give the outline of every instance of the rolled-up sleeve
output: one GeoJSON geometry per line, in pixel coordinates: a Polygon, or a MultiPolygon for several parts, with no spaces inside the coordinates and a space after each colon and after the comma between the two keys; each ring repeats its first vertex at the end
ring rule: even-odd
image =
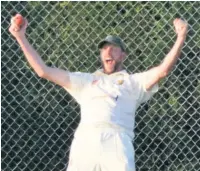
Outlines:
{"type": "Polygon", "coordinates": [[[146,72],[141,72],[143,73],[138,73],[134,74],[131,76],[133,85],[134,85],[134,88],[137,89],[138,93],[137,92],[138,96],[138,99],[139,103],[143,103],[147,101],[157,92],[159,88],[158,84],[155,84],[151,89],[147,90],[146,91],[146,87],[145,89],[146,82],[149,78],[148,73],[146,72]]]}
{"type": "Polygon", "coordinates": [[[93,78],[93,75],[89,73],[75,72],[70,72],[69,75],[70,84],[70,88],[64,87],[64,89],[68,91],[76,100],[79,104],[81,100],[82,99],[81,94],[82,96],[82,92],[85,87],[92,82],[93,78]]]}

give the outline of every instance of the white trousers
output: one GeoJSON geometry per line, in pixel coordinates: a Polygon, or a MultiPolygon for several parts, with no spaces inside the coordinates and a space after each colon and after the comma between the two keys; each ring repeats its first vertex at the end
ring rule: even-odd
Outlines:
{"type": "Polygon", "coordinates": [[[135,171],[134,149],[132,143],[131,139],[125,132],[112,128],[100,127],[96,128],[90,127],[90,129],[77,128],[79,129],[75,132],[75,137],[72,143],[67,171],[135,171]]]}

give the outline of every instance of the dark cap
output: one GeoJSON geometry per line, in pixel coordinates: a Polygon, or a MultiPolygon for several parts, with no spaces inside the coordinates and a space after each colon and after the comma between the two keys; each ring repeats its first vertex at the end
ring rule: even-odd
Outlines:
{"type": "Polygon", "coordinates": [[[118,37],[116,36],[112,36],[110,35],[108,36],[103,40],[99,43],[98,48],[100,49],[107,43],[113,44],[119,46],[125,53],[125,45],[123,41],[118,37]]]}

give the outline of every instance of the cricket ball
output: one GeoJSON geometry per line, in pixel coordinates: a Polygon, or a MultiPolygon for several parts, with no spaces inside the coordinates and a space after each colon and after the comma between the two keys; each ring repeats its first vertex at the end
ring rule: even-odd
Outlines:
{"type": "Polygon", "coordinates": [[[21,14],[17,14],[13,17],[12,22],[14,22],[20,29],[24,24],[24,19],[22,15],[21,14]]]}

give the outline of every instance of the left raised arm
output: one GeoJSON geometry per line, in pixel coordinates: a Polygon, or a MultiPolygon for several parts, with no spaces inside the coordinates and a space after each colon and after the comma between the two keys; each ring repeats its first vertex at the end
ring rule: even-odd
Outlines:
{"type": "Polygon", "coordinates": [[[147,71],[146,72],[147,76],[147,80],[145,82],[145,86],[146,90],[148,90],[150,89],[163,78],[167,76],[172,69],[178,59],[180,55],[181,50],[183,46],[187,34],[188,24],[184,21],[183,20],[176,18],[173,23],[175,28],[175,31],[177,35],[177,38],[175,43],[170,51],[166,56],[161,64],[147,71]]]}

